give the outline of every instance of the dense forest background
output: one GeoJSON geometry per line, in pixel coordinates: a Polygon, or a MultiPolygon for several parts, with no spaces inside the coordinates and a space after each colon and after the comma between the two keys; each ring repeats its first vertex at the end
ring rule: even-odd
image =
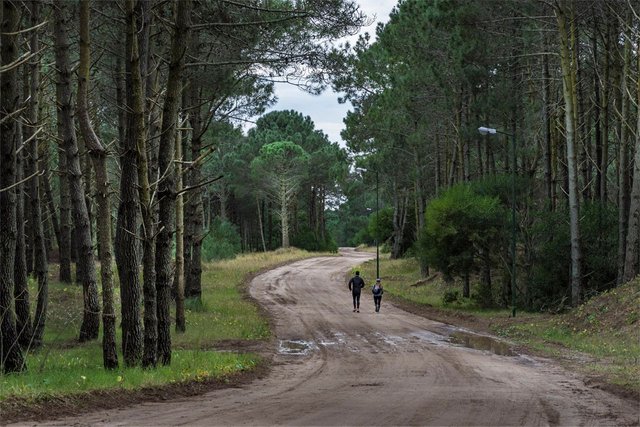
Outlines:
{"type": "Polygon", "coordinates": [[[560,310],[638,275],[640,251],[640,9],[630,1],[564,0],[401,0],[386,24],[377,26],[375,43],[366,34],[354,45],[336,46],[335,40],[357,32],[367,21],[353,1],[224,0],[2,1],[0,20],[0,357],[4,372],[25,370],[24,352],[41,348],[47,313],[49,277],[53,271],[61,282],[82,284],[84,297],[79,341],[97,340],[102,325],[104,366],[117,367],[116,328],[122,328],[121,348],[125,366],[170,364],[172,321],[178,333],[186,328],[184,303],[201,296],[202,261],[291,246],[317,251],[335,251],[339,245],[378,244],[394,258],[416,257],[424,275],[437,270],[448,280],[460,279],[463,295],[486,307],[516,305],[527,310],[560,310]],[[274,81],[287,81],[315,94],[330,85],[354,106],[345,119],[344,147],[331,140],[301,111],[276,111],[262,115],[274,102],[274,81]],[[245,135],[242,123],[261,115],[245,135]],[[114,301],[114,287],[119,285],[120,303],[114,301]]]}

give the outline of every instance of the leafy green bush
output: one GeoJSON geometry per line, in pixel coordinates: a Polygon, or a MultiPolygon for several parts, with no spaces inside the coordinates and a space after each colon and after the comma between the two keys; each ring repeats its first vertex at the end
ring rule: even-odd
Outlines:
{"type": "Polygon", "coordinates": [[[479,257],[483,257],[485,261],[491,261],[487,256],[499,250],[503,235],[507,217],[497,198],[476,195],[469,185],[459,185],[451,188],[429,204],[426,211],[425,229],[421,235],[421,247],[424,252],[429,263],[445,274],[465,276],[470,272],[480,268],[479,257]]]}
{"type": "Polygon", "coordinates": [[[202,256],[204,261],[227,259],[231,259],[241,252],[241,237],[236,227],[230,222],[217,216],[212,223],[209,232],[203,240],[202,251],[202,256]]]}
{"type": "Polygon", "coordinates": [[[368,234],[373,237],[374,241],[377,237],[379,243],[381,243],[389,239],[393,232],[393,207],[387,207],[380,210],[377,215],[374,211],[369,217],[368,230],[368,234]]]}
{"type": "Polygon", "coordinates": [[[445,291],[442,297],[442,301],[444,305],[447,305],[458,301],[459,297],[459,292],[457,291],[445,291]]]}

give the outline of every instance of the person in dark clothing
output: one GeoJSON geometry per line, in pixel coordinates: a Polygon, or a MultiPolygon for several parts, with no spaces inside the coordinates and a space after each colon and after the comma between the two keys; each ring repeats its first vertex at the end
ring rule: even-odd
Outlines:
{"type": "Polygon", "coordinates": [[[377,278],[375,284],[372,289],[375,307],[375,312],[379,312],[380,308],[381,300],[383,293],[383,288],[381,284],[381,279],[377,278]]]}
{"type": "Polygon", "coordinates": [[[355,276],[350,279],[348,283],[349,290],[352,292],[353,300],[354,312],[359,312],[361,289],[364,288],[365,284],[364,280],[360,276],[360,272],[356,270],[355,276]]]}

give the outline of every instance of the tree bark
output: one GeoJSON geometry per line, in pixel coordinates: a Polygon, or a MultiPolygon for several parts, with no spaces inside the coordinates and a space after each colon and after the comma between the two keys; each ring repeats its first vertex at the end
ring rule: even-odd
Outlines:
{"type": "Polygon", "coordinates": [[[571,301],[573,306],[580,304],[582,299],[582,282],[581,267],[582,259],[579,220],[579,204],[578,169],[576,155],[576,144],[575,115],[574,108],[576,104],[575,100],[576,94],[574,84],[575,80],[574,75],[575,69],[570,52],[570,38],[567,31],[565,12],[560,5],[556,3],[555,10],[557,19],[559,35],[561,64],[563,76],[563,96],[565,104],[565,123],[567,163],[568,170],[571,249],[571,301]]]}
{"type": "Polygon", "coordinates": [[[173,162],[177,115],[180,99],[181,78],[185,60],[185,54],[190,27],[191,0],[181,0],[174,3],[176,10],[175,28],[171,44],[171,54],[163,113],[159,153],[159,166],[162,177],[158,185],[159,213],[159,222],[161,226],[156,242],[156,270],[157,274],[156,285],[158,297],[158,356],[163,365],[168,365],[171,361],[171,330],[170,307],[173,265],[172,258],[172,243],[175,226],[175,204],[176,200],[175,183],[175,172],[173,162]]]}
{"type": "MultiPolygon", "coordinates": [[[[14,184],[16,175],[16,131],[17,121],[8,117],[17,111],[17,69],[13,67],[0,74],[0,191],[0,212],[0,282],[0,365],[5,373],[17,372],[26,369],[25,361],[17,340],[16,321],[14,307],[14,267],[16,244],[16,198],[15,189],[9,189],[14,184]]],[[[0,7],[0,64],[4,66],[15,61],[18,56],[18,47],[16,41],[16,32],[19,27],[19,17],[16,1],[3,1],[0,7]]]]}
{"type": "MultiPolygon", "coordinates": [[[[18,336],[18,342],[23,349],[27,349],[31,340],[31,321],[27,275],[25,224],[25,183],[15,186],[16,200],[16,249],[14,267],[14,294],[16,317],[16,328],[18,336]]],[[[16,182],[18,183],[22,181],[25,175],[24,171],[26,158],[25,159],[24,150],[16,154],[16,182]]],[[[16,122],[16,145],[21,144],[23,140],[23,124],[16,122]]]]}
{"type": "Polygon", "coordinates": [[[182,130],[178,130],[176,144],[176,171],[177,181],[176,190],[178,194],[176,201],[176,273],[176,332],[182,333],[186,331],[185,310],[185,271],[184,248],[184,203],[182,191],[183,190],[182,167],[183,156],[182,155],[182,130]]]}
{"type": "Polygon", "coordinates": [[[88,110],[88,88],[90,80],[90,44],[89,23],[90,19],[89,0],[80,0],[80,57],[77,101],[78,119],[83,137],[92,159],[96,176],[96,184],[98,203],[97,228],[99,247],[99,255],[101,266],[101,273],[103,304],[103,364],[106,369],[114,369],[118,367],[118,359],[116,347],[116,325],[114,301],[114,289],[112,267],[111,232],[111,214],[109,180],[106,163],[107,153],[96,134],[90,121],[88,110]]]}
{"type": "MultiPolygon", "coordinates": [[[[629,128],[627,124],[627,119],[629,115],[629,99],[627,95],[627,82],[629,79],[631,64],[631,42],[627,36],[624,43],[623,64],[623,68],[620,85],[620,94],[621,100],[619,145],[618,166],[618,180],[619,184],[618,195],[618,274],[617,279],[619,284],[623,283],[626,259],[626,243],[628,223],[628,219],[630,205],[629,200],[630,187],[628,170],[629,166],[628,141],[629,128]]],[[[631,23],[629,18],[628,20],[629,28],[631,23]]]]}
{"type": "Polygon", "coordinates": [[[601,174],[600,189],[600,196],[602,201],[605,202],[608,200],[608,181],[607,176],[609,160],[609,130],[610,116],[609,112],[610,84],[610,74],[612,34],[611,24],[607,24],[607,33],[605,43],[604,81],[602,85],[602,111],[603,121],[601,147],[601,161],[599,168],[601,174]]]}
{"type": "MultiPolygon", "coordinates": [[[[29,188],[31,208],[31,218],[33,233],[34,271],[38,286],[38,295],[33,327],[32,348],[39,348],[42,344],[48,304],[48,262],[45,241],[40,193],[40,183],[38,177],[34,177],[29,182],[29,188]]],[[[39,170],[40,160],[40,153],[39,140],[35,133],[40,125],[39,112],[40,82],[40,62],[35,58],[30,65],[30,101],[27,108],[28,124],[25,135],[27,139],[33,138],[30,144],[30,150],[31,159],[29,171],[30,176],[39,170]]],[[[34,26],[40,23],[40,0],[34,0],[30,3],[31,9],[31,25],[34,26]]],[[[31,52],[35,54],[39,51],[39,33],[36,29],[31,32],[31,52]]],[[[57,221],[54,216],[51,220],[55,227],[57,221]]],[[[48,163],[42,169],[48,172],[48,163]]]]}
{"type": "Polygon", "coordinates": [[[120,118],[126,123],[121,123],[121,148],[122,152],[121,163],[120,201],[116,231],[115,254],[120,284],[121,298],[122,335],[123,358],[126,366],[134,366],[140,363],[142,356],[142,327],[140,319],[141,293],[140,277],[138,273],[139,257],[136,235],[139,228],[138,205],[139,201],[138,184],[138,167],[137,154],[136,125],[141,126],[141,118],[134,113],[134,75],[139,72],[139,67],[134,67],[134,58],[138,58],[137,52],[137,28],[135,24],[136,20],[133,9],[133,0],[128,0],[126,6],[126,76],[125,95],[120,89],[120,96],[126,99],[126,117],[120,118]]]}
{"type": "MultiPolygon", "coordinates": [[[[626,240],[626,253],[623,283],[631,280],[640,273],[639,263],[640,249],[640,78],[636,78],[637,85],[636,90],[637,99],[636,100],[638,106],[635,139],[635,147],[634,168],[632,188],[630,198],[630,205],[628,219],[628,228],[626,240]]],[[[638,63],[640,67],[640,36],[636,41],[636,56],[638,63]]]]}
{"type": "Polygon", "coordinates": [[[96,339],[99,333],[100,315],[95,262],[91,237],[91,233],[77,143],[75,134],[71,84],[72,71],[69,62],[69,49],[70,45],[67,34],[68,22],[67,2],[63,0],[57,0],[54,4],[55,38],[55,54],[58,80],[56,86],[56,94],[58,106],[58,126],[62,129],[63,143],[67,160],[67,167],[74,222],[77,231],[78,247],[78,267],[82,272],[83,297],[84,305],[83,320],[80,330],[79,338],[80,342],[96,339]]]}
{"type": "MultiPolygon", "coordinates": [[[[185,297],[192,297],[201,298],[201,275],[202,271],[201,262],[202,241],[204,237],[203,220],[203,200],[202,196],[203,188],[198,186],[202,179],[202,163],[200,159],[202,146],[202,115],[199,97],[201,87],[199,81],[193,78],[190,83],[188,100],[190,105],[189,120],[192,129],[191,133],[190,156],[192,163],[187,177],[189,186],[194,187],[189,193],[185,205],[185,297]]],[[[199,45],[197,36],[193,34],[192,47],[196,53],[195,46],[199,45]]]]}
{"type": "Polygon", "coordinates": [[[548,206],[551,211],[553,207],[552,168],[551,166],[552,160],[551,129],[551,121],[549,104],[550,102],[550,87],[551,81],[549,71],[549,64],[548,55],[542,55],[543,75],[543,89],[542,93],[543,99],[543,116],[544,138],[543,146],[544,150],[544,166],[545,188],[548,206]]]}
{"type": "MultiPolygon", "coordinates": [[[[59,278],[62,283],[72,283],[71,264],[71,233],[72,229],[71,220],[71,207],[69,181],[67,174],[67,160],[64,148],[60,142],[58,169],[60,200],[59,207],[60,215],[59,219],[60,227],[59,254],[60,262],[60,271],[59,278]]],[[[58,125],[58,142],[63,140],[62,128],[58,125]]]]}

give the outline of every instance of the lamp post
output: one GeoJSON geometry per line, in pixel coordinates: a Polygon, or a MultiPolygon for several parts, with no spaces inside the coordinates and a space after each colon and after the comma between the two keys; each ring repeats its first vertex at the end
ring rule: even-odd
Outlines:
{"type": "MultiPolygon", "coordinates": [[[[377,170],[375,171],[376,187],[376,227],[375,231],[376,233],[375,237],[376,253],[376,278],[380,278],[379,255],[379,239],[378,241],[379,233],[379,175],[377,170]]],[[[367,169],[363,168],[357,168],[355,169],[361,172],[367,172],[367,169]]]]}
{"type": "Polygon", "coordinates": [[[516,150],[516,142],[515,135],[492,128],[482,126],[477,129],[483,135],[499,133],[511,137],[512,143],[512,180],[511,221],[512,225],[511,254],[512,258],[511,279],[511,293],[512,317],[516,317],[516,305],[515,301],[516,287],[516,204],[515,200],[516,196],[516,165],[517,161],[516,150]]]}
{"type": "Polygon", "coordinates": [[[376,278],[378,279],[380,278],[379,261],[379,203],[379,175],[377,169],[375,173],[376,177],[376,237],[375,241],[376,245],[376,278]]]}

